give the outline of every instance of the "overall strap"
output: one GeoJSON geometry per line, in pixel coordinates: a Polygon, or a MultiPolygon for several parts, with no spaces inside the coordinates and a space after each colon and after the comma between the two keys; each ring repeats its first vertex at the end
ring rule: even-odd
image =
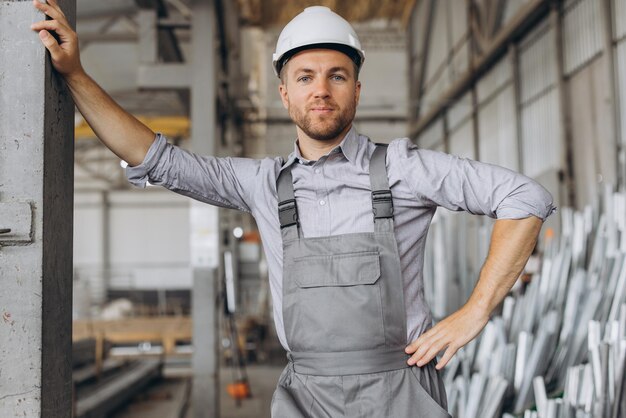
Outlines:
{"type": "MultiPolygon", "coordinates": [[[[387,174],[386,161],[387,144],[377,144],[370,161],[370,170],[371,198],[376,232],[393,232],[393,203],[387,174]]],[[[277,180],[278,212],[281,229],[284,238],[298,238],[300,228],[297,207],[295,200],[291,170],[292,165],[281,171],[277,180]]]]}
{"type": "Polygon", "coordinates": [[[281,230],[284,239],[298,238],[299,226],[299,221],[293,186],[293,181],[291,172],[292,164],[281,171],[277,180],[278,208],[278,212],[281,230]]]}
{"type": "Polygon", "coordinates": [[[370,160],[370,176],[372,207],[376,232],[393,232],[393,205],[391,192],[389,186],[386,164],[387,144],[382,144],[376,143],[376,147],[370,160]]]}

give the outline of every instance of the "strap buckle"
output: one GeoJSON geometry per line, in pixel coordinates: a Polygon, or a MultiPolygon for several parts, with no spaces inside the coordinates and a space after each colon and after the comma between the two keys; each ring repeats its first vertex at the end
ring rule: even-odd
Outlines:
{"type": "Polygon", "coordinates": [[[374,217],[375,219],[386,218],[393,218],[393,212],[394,212],[392,199],[392,195],[390,190],[376,190],[371,192],[372,196],[372,202],[374,217]]]}
{"type": "Polygon", "coordinates": [[[278,203],[279,218],[281,229],[287,227],[298,224],[298,216],[296,203],[295,199],[289,199],[278,203]]]}

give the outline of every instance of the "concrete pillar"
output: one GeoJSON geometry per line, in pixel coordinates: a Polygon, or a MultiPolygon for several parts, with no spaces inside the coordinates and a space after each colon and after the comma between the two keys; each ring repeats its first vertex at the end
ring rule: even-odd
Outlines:
{"type": "MultiPolygon", "coordinates": [[[[193,268],[193,343],[194,349],[192,363],[194,376],[193,380],[192,407],[196,418],[219,417],[218,331],[217,296],[219,244],[218,208],[197,202],[191,201],[191,257],[193,268]]],[[[193,0],[192,5],[193,13],[192,17],[191,124],[191,138],[192,150],[198,154],[216,155],[216,119],[215,12],[213,0],[193,0]]]]}
{"type": "MultiPolygon", "coordinates": [[[[70,416],[72,408],[71,355],[73,168],[73,104],[63,82],[52,70],[49,58],[36,33],[30,30],[30,24],[44,18],[29,1],[4,0],[0,5],[0,232],[0,386],[0,417],[16,416],[53,418],[70,416]]],[[[76,0],[58,0],[64,11],[74,22],[76,0]]]]}

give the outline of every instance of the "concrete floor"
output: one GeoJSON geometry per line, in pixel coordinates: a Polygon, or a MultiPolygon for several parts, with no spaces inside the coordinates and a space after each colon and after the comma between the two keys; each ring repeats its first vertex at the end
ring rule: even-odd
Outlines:
{"type": "MultiPolygon", "coordinates": [[[[220,406],[221,418],[266,417],[270,418],[270,403],[276,384],[284,366],[266,365],[261,366],[255,366],[248,369],[249,378],[251,385],[251,390],[253,397],[242,402],[241,406],[237,406],[235,400],[228,395],[224,389],[227,383],[232,382],[232,369],[221,369],[221,379],[223,383],[221,386],[220,406]]],[[[193,415],[188,415],[189,418],[193,415]]]]}
{"type": "MultiPolygon", "coordinates": [[[[189,378],[191,374],[190,367],[165,368],[164,377],[145,392],[135,398],[134,402],[115,414],[110,418],[180,418],[181,407],[189,395],[189,378]]],[[[220,368],[220,409],[221,413],[220,418],[259,418],[270,417],[270,404],[273,392],[284,365],[253,365],[248,367],[248,374],[253,397],[242,401],[240,406],[226,393],[225,386],[233,381],[232,369],[228,367],[220,368]]],[[[193,405],[189,405],[186,418],[193,418],[193,405]]]]}
{"type": "Polygon", "coordinates": [[[137,418],[141,417],[150,418],[155,418],[159,417],[168,418],[179,418],[181,408],[185,401],[188,388],[188,379],[175,377],[176,378],[164,378],[154,384],[145,392],[140,395],[136,396],[132,403],[116,413],[110,418],[137,418]]]}

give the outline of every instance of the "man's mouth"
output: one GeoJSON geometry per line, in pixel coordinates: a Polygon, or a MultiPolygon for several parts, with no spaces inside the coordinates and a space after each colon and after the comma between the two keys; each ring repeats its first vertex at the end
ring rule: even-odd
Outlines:
{"type": "Polygon", "coordinates": [[[329,113],[333,111],[334,109],[330,107],[312,107],[310,110],[317,113],[329,113]]]}

